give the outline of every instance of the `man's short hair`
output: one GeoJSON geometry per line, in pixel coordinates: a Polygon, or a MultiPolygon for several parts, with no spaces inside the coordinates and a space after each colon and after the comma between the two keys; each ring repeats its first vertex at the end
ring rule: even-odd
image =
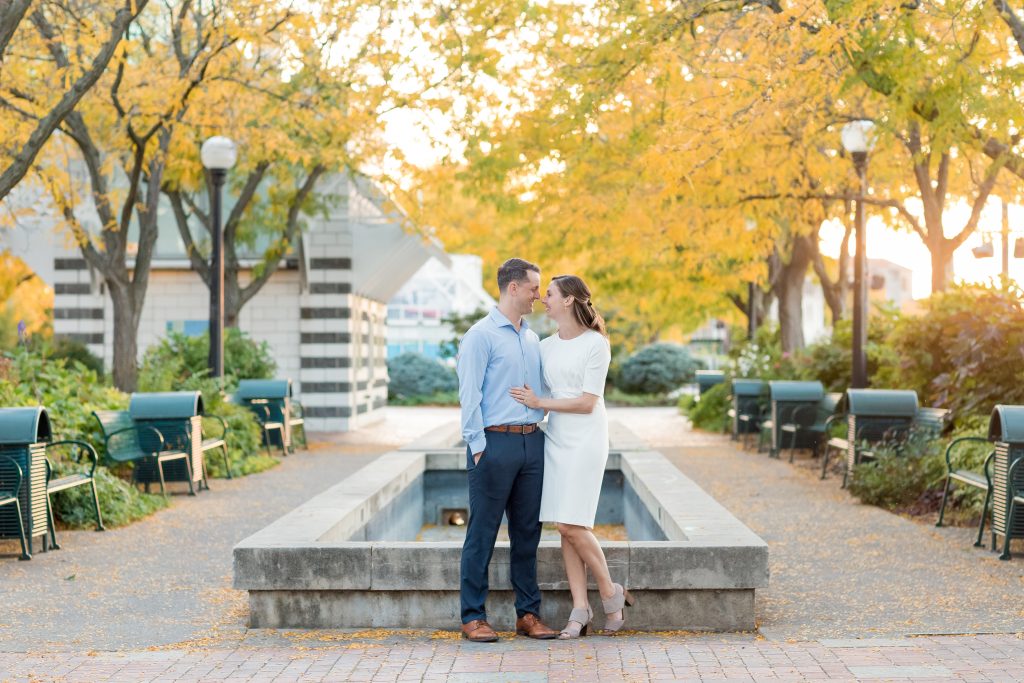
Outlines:
{"type": "Polygon", "coordinates": [[[517,258],[511,258],[502,264],[499,268],[497,274],[497,280],[499,292],[504,293],[507,289],[508,285],[513,281],[520,282],[528,279],[527,271],[532,271],[540,273],[540,268],[536,265],[525,260],[517,258]]]}

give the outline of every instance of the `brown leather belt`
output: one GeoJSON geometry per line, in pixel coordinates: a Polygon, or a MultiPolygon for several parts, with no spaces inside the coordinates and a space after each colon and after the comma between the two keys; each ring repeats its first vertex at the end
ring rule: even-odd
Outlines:
{"type": "Polygon", "coordinates": [[[506,433],[529,434],[539,429],[539,424],[526,424],[524,425],[502,425],[488,426],[484,428],[487,431],[506,433]]]}

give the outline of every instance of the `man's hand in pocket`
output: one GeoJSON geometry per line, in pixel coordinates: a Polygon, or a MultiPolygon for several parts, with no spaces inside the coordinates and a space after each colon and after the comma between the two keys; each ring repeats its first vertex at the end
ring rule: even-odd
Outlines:
{"type": "Polygon", "coordinates": [[[481,451],[481,452],[473,454],[474,461],[474,465],[478,465],[480,460],[484,453],[484,451],[481,451]]]}

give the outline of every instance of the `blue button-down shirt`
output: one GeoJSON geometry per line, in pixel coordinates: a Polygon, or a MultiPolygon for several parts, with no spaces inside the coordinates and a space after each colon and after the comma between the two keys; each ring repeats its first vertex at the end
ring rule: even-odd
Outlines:
{"type": "Polygon", "coordinates": [[[513,324],[495,307],[487,316],[473,325],[462,340],[457,360],[463,438],[474,454],[485,450],[484,427],[493,425],[528,424],[540,422],[543,418],[543,410],[529,408],[515,401],[508,393],[510,388],[528,385],[541,397],[546,393],[542,381],[539,338],[523,319],[518,333],[513,324]]]}

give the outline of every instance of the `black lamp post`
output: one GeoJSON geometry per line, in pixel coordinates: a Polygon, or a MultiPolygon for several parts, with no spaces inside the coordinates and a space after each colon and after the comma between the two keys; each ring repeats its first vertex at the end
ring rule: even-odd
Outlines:
{"type": "Polygon", "coordinates": [[[873,122],[865,120],[851,121],[843,127],[841,137],[844,148],[851,154],[858,177],[859,186],[855,220],[856,228],[856,247],[854,265],[854,290],[851,388],[865,388],[867,384],[867,361],[866,356],[867,334],[867,311],[866,244],[866,225],[864,207],[864,198],[867,193],[867,184],[866,171],[868,154],[874,145],[874,138],[871,133],[874,127],[873,122]]]}
{"type": "Polygon", "coordinates": [[[212,238],[209,332],[210,346],[208,363],[211,377],[224,377],[223,333],[224,329],[224,277],[223,232],[221,222],[221,193],[227,172],[234,164],[237,158],[236,147],[233,141],[226,137],[216,136],[206,139],[201,148],[201,159],[204,166],[210,173],[212,188],[210,205],[212,238]]]}

